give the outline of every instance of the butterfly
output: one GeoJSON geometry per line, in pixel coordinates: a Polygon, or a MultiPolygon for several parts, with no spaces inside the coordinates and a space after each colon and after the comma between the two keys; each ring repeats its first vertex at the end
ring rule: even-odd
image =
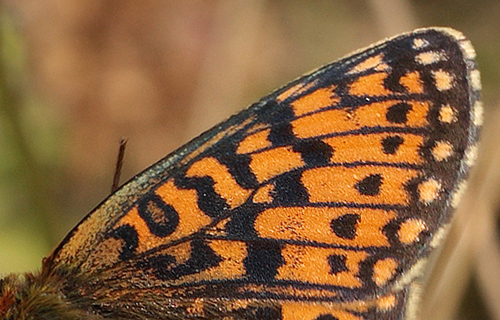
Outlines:
{"type": "Polygon", "coordinates": [[[136,176],[107,198],[83,219],[43,262],[41,272],[5,276],[0,279],[0,318],[5,319],[189,319],[321,320],[410,319],[418,301],[419,280],[429,255],[445,235],[451,216],[465,187],[466,175],[474,161],[481,122],[480,80],[473,48],[460,32],[446,28],[427,28],[400,35],[355,53],[290,83],[201,135],[136,176]]]}

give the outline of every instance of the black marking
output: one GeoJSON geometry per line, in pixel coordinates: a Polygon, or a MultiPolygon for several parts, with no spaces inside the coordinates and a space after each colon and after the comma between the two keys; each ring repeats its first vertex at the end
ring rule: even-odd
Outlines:
{"type": "Polygon", "coordinates": [[[300,152],[303,160],[306,164],[307,167],[315,167],[328,164],[332,156],[333,152],[333,148],[324,142],[319,140],[304,140],[293,146],[293,151],[300,152]]]}
{"type": "Polygon", "coordinates": [[[273,281],[277,273],[278,268],[285,263],[285,261],[281,254],[281,248],[279,244],[271,242],[255,242],[247,244],[247,257],[243,260],[248,278],[257,283],[263,283],[268,284],[273,281]]]}
{"type": "Polygon", "coordinates": [[[173,207],[165,203],[160,197],[153,193],[146,193],[138,202],[138,212],[141,217],[146,223],[150,231],[155,235],[159,237],[166,237],[175,231],[179,223],[179,215],[173,207]]]}
{"type": "MultiPolygon", "coordinates": [[[[283,108],[283,104],[278,102],[273,98],[268,97],[267,99],[263,99],[260,101],[251,105],[251,107],[247,110],[255,108],[255,110],[253,110],[247,114],[241,116],[240,120],[247,120],[248,118],[255,117],[255,123],[268,123],[271,125],[273,124],[272,120],[275,113],[278,109],[280,112],[283,110],[287,111],[287,115],[284,117],[290,117],[290,120],[293,116],[293,111],[289,108],[283,108]]],[[[237,117],[241,114],[237,114],[232,117],[237,117]]],[[[244,110],[242,113],[246,112],[244,110]]]]}
{"type": "MultiPolygon", "coordinates": [[[[401,84],[400,81],[401,77],[406,76],[410,72],[416,71],[412,67],[411,70],[404,68],[394,68],[387,76],[384,81],[384,87],[389,90],[407,95],[411,95],[409,92],[408,88],[401,84]]],[[[401,57],[401,63],[408,62],[413,63],[414,59],[414,55],[407,55],[405,58],[401,57]]]]}
{"type": "Polygon", "coordinates": [[[270,132],[268,136],[268,140],[274,145],[272,146],[280,146],[284,145],[289,144],[292,142],[295,137],[291,126],[290,123],[282,123],[271,127],[271,128],[270,132]]]}
{"type": "Polygon", "coordinates": [[[349,270],[346,264],[346,256],[342,255],[337,255],[333,254],[328,257],[328,262],[331,268],[330,273],[334,275],[340,272],[344,272],[349,270]]]}
{"type": "Polygon", "coordinates": [[[326,314],[318,316],[315,320],[339,320],[338,318],[333,316],[334,315],[329,314],[326,314]]]}
{"type": "Polygon", "coordinates": [[[159,256],[149,258],[145,258],[139,263],[141,267],[152,269],[157,278],[163,280],[175,280],[187,275],[196,274],[202,271],[218,265],[223,259],[215,253],[206,243],[200,240],[194,240],[190,243],[192,248],[189,259],[185,263],[178,265],[173,257],[169,255],[159,256]]]}
{"type": "Polygon", "coordinates": [[[300,179],[302,172],[298,171],[294,171],[286,173],[280,175],[275,178],[273,194],[273,199],[276,204],[285,206],[287,205],[302,204],[308,202],[309,198],[307,190],[302,183],[300,179]]]}
{"type": "Polygon", "coordinates": [[[248,154],[238,154],[237,149],[241,141],[247,136],[248,132],[244,131],[239,133],[235,137],[234,141],[229,140],[225,141],[224,140],[217,144],[217,149],[212,150],[206,156],[211,156],[217,159],[221,164],[225,165],[239,185],[246,189],[253,189],[258,185],[258,181],[250,169],[250,164],[252,157],[248,154]]]}
{"type": "MultiPolygon", "coordinates": [[[[429,128],[423,127],[408,127],[386,126],[381,126],[377,125],[372,127],[363,127],[359,129],[334,132],[324,134],[313,137],[318,140],[333,137],[339,137],[357,135],[362,135],[377,134],[381,133],[384,134],[391,133],[398,134],[396,133],[406,134],[410,134],[421,135],[429,133],[429,128]]],[[[265,151],[270,150],[276,148],[273,146],[269,147],[266,147],[254,152],[250,152],[249,154],[259,153],[265,151]]],[[[431,113],[432,110],[428,112],[431,113]]]]}
{"type": "Polygon", "coordinates": [[[386,114],[386,118],[389,122],[393,123],[402,124],[406,123],[408,119],[407,116],[408,112],[412,109],[412,105],[402,102],[404,103],[399,103],[392,106],[388,108],[388,110],[386,114]]]}
{"type": "Polygon", "coordinates": [[[396,247],[400,246],[401,245],[399,240],[398,233],[402,219],[393,219],[382,228],[382,231],[386,236],[391,246],[396,247]]]}
{"type": "Polygon", "coordinates": [[[270,132],[268,136],[268,140],[275,146],[280,146],[284,145],[289,144],[295,139],[290,121],[295,117],[293,110],[286,104],[278,104],[277,105],[275,101],[272,107],[280,111],[272,110],[275,112],[266,112],[264,117],[259,117],[262,122],[269,124],[270,132]]]}
{"type": "Polygon", "coordinates": [[[357,214],[346,214],[330,221],[330,225],[334,233],[339,237],[346,239],[353,240],[356,236],[356,230],[357,224],[361,217],[357,214]]]}
{"type": "Polygon", "coordinates": [[[151,270],[155,276],[159,279],[165,280],[170,279],[175,279],[176,277],[172,270],[172,268],[177,264],[175,257],[168,255],[161,255],[157,256],[154,256],[139,260],[137,263],[138,270],[151,270]]]}
{"type": "Polygon", "coordinates": [[[389,136],[391,137],[387,137],[382,140],[382,144],[383,152],[386,154],[395,154],[397,151],[399,147],[404,141],[404,139],[400,136],[389,136]]]}
{"type": "Polygon", "coordinates": [[[253,320],[277,320],[282,319],[281,309],[277,307],[263,307],[249,306],[251,307],[243,308],[235,310],[236,319],[253,320]]]}
{"type": "Polygon", "coordinates": [[[134,252],[137,248],[138,244],[138,236],[137,232],[133,226],[127,225],[123,225],[118,228],[112,232],[111,237],[117,239],[121,239],[125,241],[125,243],[120,251],[120,260],[128,260],[134,256],[134,252]]]}
{"type": "Polygon", "coordinates": [[[175,183],[184,188],[195,189],[197,193],[198,199],[198,206],[204,213],[212,218],[218,218],[224,216],[228,209],[229,211],[229,206],[223,198],[215,191],[214,186],[214,179],[208,176],[203,177],[196,177],[192,178],[176,179],[175,183]]]}
{"type": "Polygon", "coordinates": [[[383,178],[382,178],[381,174],[372,174],[374,175],[370,175],[362,180],[355,184],[355,188],[357,189],[359,193],[363,195],[374,196],[378,195],[380,192],[380,187],[382,183],[383,178]]]}
{"type": "Polygon", "coordinates": [[[253,226],[254,225],[256,216],[261,212],[262,208],[261,206],[253,203],[246,203],[241,206],[235,209],[231,213],[231,217],[229,221],[225,224],[225,230],[229,237],[236,239],[253,239],[257,238],[257,234],[253,226]]]}

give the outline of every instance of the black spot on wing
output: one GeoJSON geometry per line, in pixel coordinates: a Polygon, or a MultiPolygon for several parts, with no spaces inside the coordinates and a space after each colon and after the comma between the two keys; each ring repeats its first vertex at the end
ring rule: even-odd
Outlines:
{"type": "Polygon", "coordinates": [[[231,174],[241,187],[248,189],[255,188],[258,184],[256,179],[250,168],[251,156],[247,154],[240,154],[236,152],[239,144],[246,136],[247,132],[240,132],[235,135],[234,139],[228,139],[220,141],[215,149],[211,150],[210,155],[217,159],[222,164],[226,166],[231,174]]]}
{"type": "Polygon", "coordinates": [[[179,216],[176,210],[171,206],[163,202],[163,200],[158,196],[149,192],[139,200],[137,205],[138,207],[138,212],[141,217],[146,223],[151,233],[159,237],[165,237],[174,232],[178,225],[179,221],[179,216]]]}
{"type": "Polygon", "coordinates": [[[399,124],[403,124],[407,122],[408,120],[407,113],[413,108],[408,103],[402,102],[404,103],[399,103],[392,106],[388,108],[388,110],[386,114],[386,118],[389,122],[399,124]]]}
{"type": "Polygon", "coordinates": [[[346,257],[343,255],[337,255],[333,254],[328,257],[328,262],[330,266],[330,273],[334,275],[340,272],[344,272],[349,270],[346,264],[346,257]]]}
{"type": "Polygon", "coordinates": [[[338,318],[333,316],[334,315],[328,314],[324,314],[319,316],[314,320],[339,320],[338,318]]]}
{"type": "Polygon", "coordinates": [[[282,315],[281,310],[278,306],[274,307],[262,307],[250,306],[245,308],[237,309],[233,312],[235,316],[234,319],[251,320],[282,320],[282,315]]]}
{"type": "Polygon", "coordinates": [[[293,150],[297,152],[301,153],[302,158],[308,167],[314,167],[328,164],[334,151],[331,146],[322,141],[318,140],[305,140],[298,143],[299,144],[294,145],[293,150]]]}
{"type": "Polygon", "coordinates": [[[229,207],[225,200],[215,191],[214,186],[214,181],[211,177],[205,176],[206,177],[184,178],[180,178],[175,180],[176,184],[177,185],[183,188],[191,189],[195,189],[197,193],[198,199],[198,207],[206,214],[212,218],[217,218],[225,214],[229,207]]]}
{"type": "Polygon", "coordinates": [[[374,175],[370,175],[357,183],[356,183],[355,187],[361,195],[365,195],[372,196],[378,195],[380,192],[380,187],[382,183],[382,176],[379,174],[372,174],[374,175]]]}
{"type": "Polygon", "coordinates": [[[399,147],[404,141],[404,139],[400,136],[391,136],[383,139],[382,144],[383,152],[386,154],[395,154],[397,151],[399,147]]]}
{"type": "Polygon", "coordinates": [[[253,281],[259,283],[268,283],[273,281],[279,267],[285,263],[285,262],[281,254],[281,247],[275,243],[261,241],[261,242],[248,243],[247,250],[248,256],[244,259],[244,263],[248,278],[253,281]]]}
{"type": "Polygon", "coordinates": [[[272,144],[276,146],[280,146],[288,144],[292,142],[294,138],[294,136],[291,125],[288,123],[283,123],[275,126],[272,126],[269,134],[268,139],[272,144]]]}
{"type": "Polygon", "coordinates": [[[237,239],[253,239],[257,238],[257,234],[254,228],[253,228],[255,220],[258,215],[262,210],[262,206],[248,202],[237,208],[232,211],[230,220],[226,223],[225,228],[226,232],[230,238],[237,239]]]}
{"type": "Polygon", "coordinates": [[[112,231],[111,236],[116,239],[121,239],[125,242],[121,250],[120,255],[120,260],[126,260],[131,258],[134,256],[134,252],[137,248],[138,244],[138,236],[137,232],[133,226],[127,225],[123,225],[112,231]]]}
{"type": "Polygon", "coordinates": [[[332,219],[330,223],[332,230],[337,236],[342,238],[351,240],[356,237],[356,230],[357,224],[361,217],[357,214],[346,214],[334,219],[332,219]]]}
{"type": "Polygon", "coordinates": [[[293,172],[288,172],[276,177],[274,184],[275,186],[273,192],[273,198],[276,204],[283,205],[290,205],[303,204],[308,202],[309,196],[307,190],[304,186],[300,180],[301,176],[301,171],[295,171],[293,172]]]}
{"type": "Polygon", "coordinates": [[[192,248],[189,259],[184,264],[176,264],[175,258],[169,255],[163,255],[144,258],[142,261],[138,262],[138,266],[144,269],[150,269],[158,279],[165,280],[174,280],[187,275],[195,274],[207,269],[218,265],[222,260],[208,245],[201,240],[194,240],[190,243],[192,248]]]}
{"type": "Polygon", "coordinates": [[[155,276],[159,279],[165,280],[168,279],[175,279],[176,275],[172,272],[172,268],[176,265],[176,260],[174,256],[168,255],[160,255],[156,256],[148,257],[137,262],[137,267],[141,270],[145,270],[152,271],[155,276]]]}

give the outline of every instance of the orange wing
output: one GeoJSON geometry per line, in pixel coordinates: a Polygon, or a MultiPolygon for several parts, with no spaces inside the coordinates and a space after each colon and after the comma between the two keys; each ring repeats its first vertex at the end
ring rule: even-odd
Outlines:
{"type": "Polygon", "coordinates": [[[87,285],[74,288],[77,295],[93,299],[97,311],[131,317],[177,319],[310,319],[400,319],[405,315],[415,280],[430,253],[441,237],[464,186],[463,180],[475,156],[478,125],[480,121],[479,77],[471,44],[455,30],[434,28],[420,30],[397,37],[324,67],[287,85],[189,143],[134,178],[90,213],[66,238],[45,263],[45,271],[68,270],[87,285]],[[142,301],[142,308],[135,308],[137,301],[142,301]]]}

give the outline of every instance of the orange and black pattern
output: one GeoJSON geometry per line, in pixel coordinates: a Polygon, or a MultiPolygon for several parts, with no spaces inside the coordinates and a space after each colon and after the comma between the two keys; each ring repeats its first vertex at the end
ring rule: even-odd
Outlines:
{"type": "Polygon", "coordinates": [[[409,319],[415,306],[418,278],[429,254],[444,235],[452,213],[465,186],[464,179],[475,158],[478,129],[481,121],[480,85],[473,47],[461,34],[451,29],[430,28],[404,34],[326,66],[287,85],[189,143],[131,180],[88,215],[45,261],[40,274],[27,276],[23,284],[12,275],[3,279],[0,315],[7,319],[28,319],[27,304],[34,316],[48,311],[26,303],[28,292],[52,293],[64,301],[66,309],[57,305],[50,313],[64,319],[73,319],[69,315],[87,319],[205,319],[305,320],[409,319]]]}

